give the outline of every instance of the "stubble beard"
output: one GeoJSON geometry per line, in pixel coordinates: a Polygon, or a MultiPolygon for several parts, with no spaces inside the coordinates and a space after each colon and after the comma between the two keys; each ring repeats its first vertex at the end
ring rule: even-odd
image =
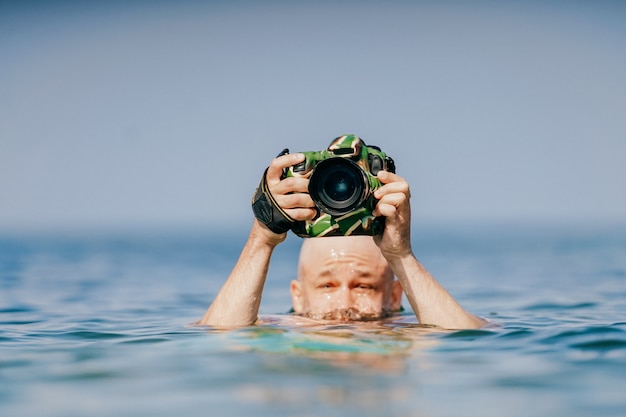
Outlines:
{"type": "Polygon", "coordinates": [[[320,313],[315,313],[309,312],[305,313],[301,313],[298,315],[305,317],[318,320],[339,321],[378,321],[389,317],[394,314],[390,311],[384,308],[382,311],[374,313],[368,312],[363,312],[355,308],[350,308],[346,309],[337,309],[332,311],[320,313]]]}

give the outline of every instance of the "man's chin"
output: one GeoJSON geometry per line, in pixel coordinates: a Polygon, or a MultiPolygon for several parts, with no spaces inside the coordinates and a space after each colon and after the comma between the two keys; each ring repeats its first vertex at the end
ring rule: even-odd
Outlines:
{"type": "Polygon", "coordinates": [[[378,321],[392,316],[391,312],[384,310],[380,312],[362,312],[356,309],[343,309],[320,313],[308,312],[299,314],[301,316],[317,320],[340,321],[346,322],[347,321],[378,321]]]}

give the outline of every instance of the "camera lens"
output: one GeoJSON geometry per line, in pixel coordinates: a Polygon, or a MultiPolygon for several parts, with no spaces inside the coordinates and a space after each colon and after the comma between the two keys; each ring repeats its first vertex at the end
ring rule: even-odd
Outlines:
{"type": "Polygon", "coordinates": [[[340,202],[348,201],[352,197],[357,186],[356,180],[350,171],[343,169],[337,169],[328,176],[323,184],[323,195],[327,196],[329,200],[340,202]]]}
{"type": "Polygon", "coordinates": [[[367,179],[362,169],[355,163],[349,159],[339,157],[322,160],[315,168],[309,183],[309,193],[316,204],[321,210],[334,216],[340,216],[348,213],[357,207],[361,205],[365,198],[369,189],[367,179]]]}

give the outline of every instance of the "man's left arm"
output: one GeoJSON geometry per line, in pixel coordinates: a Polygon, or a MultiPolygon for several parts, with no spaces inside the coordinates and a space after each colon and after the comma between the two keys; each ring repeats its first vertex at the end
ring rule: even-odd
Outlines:
{"type": "Polygon", "coordinates": [[[409,185],[401,176],[382,170],[377,176],[384,185],[375,191],[374,195],[379,201],[373,215],[386,217],[384,233],[374,238],[402,286],[408,301],[420,323],[432,325],[448,329],[462,329],[479,328],[486,324],[485,320],[465,311],[453,297],[443,288],[417,259],[412,251],[410,231],[411,220],[410,191],[409,185]]]}

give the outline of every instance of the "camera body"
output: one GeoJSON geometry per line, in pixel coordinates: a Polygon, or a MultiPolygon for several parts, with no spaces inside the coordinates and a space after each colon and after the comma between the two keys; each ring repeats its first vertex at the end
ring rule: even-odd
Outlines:
{"type": "Polygon", "coordinates": [[[294,222],[292,232],[302,237],[339,236],[358,235],[376,235],[383,232],[385,218],[375,217],[372,213],[378,201],[373,196],[373,192],[383,185],[376,176],[380,170],[395,172],[395,161],[375,146],[368,146],[358,136],[350,134],[341,136],[333,140],[327,149],[321,151],[301,152],[306,156],[304,161],[285,170],[284,176],[309,178],[309,192],[319,211],[319,215],[314,220],[294,222]]]}

